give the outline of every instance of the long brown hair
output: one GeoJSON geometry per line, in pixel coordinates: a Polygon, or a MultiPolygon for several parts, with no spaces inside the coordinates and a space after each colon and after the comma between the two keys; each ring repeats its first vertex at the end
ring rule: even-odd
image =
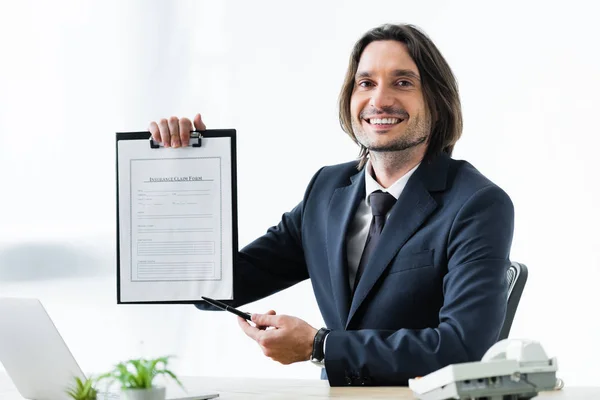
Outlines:
{"type": "Polygon", "coordinates": [[[427,158],[444,152],[451,155],[455,144],[461,136],[463,124],[461,107],[456,79],[448,64],[433,42],[418,28],[409,24],[394,25],[390,24],[384,24],[365,33],[356,43],[351,54],[345,79],[339,97],[339,119],[343,130],[361,147],[359,155],[360,160],[359,170],[365,165],[368,155],[368,150],[358,142],[352,128],[352,120],[350,107],[351,99],[354,88],[355,76],[362,53],[370,42],[385,40],[395,40],[405,44],[411,57],[417,66],[420,74],[424,97],[426,106],[432,119],[432,127],[427,150],[425,156],[427,158]]]}

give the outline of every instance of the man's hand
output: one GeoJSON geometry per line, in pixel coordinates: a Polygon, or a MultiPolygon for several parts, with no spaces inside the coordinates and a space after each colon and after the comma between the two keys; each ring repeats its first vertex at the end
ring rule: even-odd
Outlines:
{"type": "Polygon", "coordinates": [[[313,340],[318,330],[299,318],[285,315],[275,315],[275,311],[270,311],[265,314],[252,314],[252,321],[256,327],[248,323],[245,319],[238,317],[239,324],[246,334],[258,343],[266,356],[285,365],[296,362],[309,360],[312,352],[313,340]]]}
{"type": "MultiPolygon", "coordinates": [[[[154,121],[150,122],[149,129],[155,142],[161,143],[166,147],[171,147],[175,148],[188,146],[191,132],[192,130],[192,122],[187,118],[180,118],[173,116],[168,119],[164,118],[156,122],[154,121]]],[[[193,122],[195,130],[200,131],[206,130],[206,127],[201,118],[201,114],[197,114],[194,118],[193,122]]]]}

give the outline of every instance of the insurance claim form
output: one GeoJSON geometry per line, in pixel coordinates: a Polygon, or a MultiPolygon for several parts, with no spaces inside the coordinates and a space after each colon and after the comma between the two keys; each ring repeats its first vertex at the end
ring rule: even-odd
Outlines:
{"type": "Polygon", "coordinates": [[[148,140],[117,140],[118,174],[119,262],[118,280],[119,302],[175,302],[198,301],[201,296],[223,299],[233,299],[233,256],[234,236],[232,186],[232,137],[202,138],[201,147],[169,148],[150,148],[148,140]]]}

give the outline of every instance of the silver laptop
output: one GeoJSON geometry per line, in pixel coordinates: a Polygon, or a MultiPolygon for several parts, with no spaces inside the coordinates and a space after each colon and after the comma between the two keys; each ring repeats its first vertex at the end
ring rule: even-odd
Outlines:
{"type": "MultiPolygon", "coordinates": [[[[75,376],[86,378],[84,374],[40,301],[32,298],[0,298],[0,361],[19,392],[25,399],[46,400],[54,400],[69,399],[65,392],[66,388],[75,376]]],[[[197,400],[212,399],[220,396],[216,393],[199,393],[187,392],[176,385],[167,387],[167,400],[197,400]]],[[[119,399],[118,388],[114,391],[110,393],[98,393],[98,399],[119,399]]]]}

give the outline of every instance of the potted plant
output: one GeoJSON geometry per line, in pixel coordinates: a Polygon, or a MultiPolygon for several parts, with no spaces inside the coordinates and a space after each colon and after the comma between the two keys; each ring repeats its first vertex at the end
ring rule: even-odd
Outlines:
{"type": "Polygon", "coordinates": [[[121,392],[123,400],[165,400],[166,396],[166,388],[155,383],[154,380],[157,376],[162,375],[172,379],[176,382],[183,388],[182,384],[175,374],[167,368],[168,361],[170,357],[166,356],[153,359],[132,359],[116,364],[113,370],[101,376],[98,380],[109,380],[109,386],[116,382],[120,383],[121,392]]]}
{"type": "Polygon", "coordinates": [[[95,380],[91,378],[86,378],[82,379],[78,377],[74,377],[74,384],[66,390],[66,394],[74,400],[97,400],[97,391],[94,386],[95,380]]]}

